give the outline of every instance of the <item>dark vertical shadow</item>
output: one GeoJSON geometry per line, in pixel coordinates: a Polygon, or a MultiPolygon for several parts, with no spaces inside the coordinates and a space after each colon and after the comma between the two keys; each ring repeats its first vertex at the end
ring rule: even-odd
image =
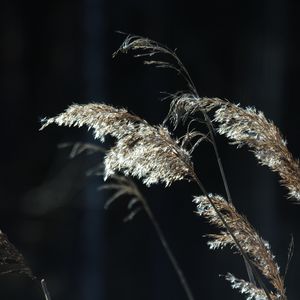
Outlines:
{"type": "MultiPolygon", "coordinates": [[[[105,299],[105,279],[104,270],[105,250],[104,229],[103,202],[101,198],[101,193],[97,193],[97,184],[94,180],[90,180],[85,190],[85,203],[83,207],[84,213],[81,236],[82,241],[81,244],[83,256],[83,261],[81,277],[80,299],[95,300],[105,299]]],[[[104,49],[106,42],[104,38],[105,16],[104,0],[86,0],[83,2],[84,10],[84,23],[83,27],[84,33],[84,64],[85,102],[98,101],[102,99],[97,99],[100,95],[104,95],[105,86],[103,81],[105,71],[104,56],[104,49]]],[[[91,134],[87,132],[87,139],[93,142],[91,134]]]]}

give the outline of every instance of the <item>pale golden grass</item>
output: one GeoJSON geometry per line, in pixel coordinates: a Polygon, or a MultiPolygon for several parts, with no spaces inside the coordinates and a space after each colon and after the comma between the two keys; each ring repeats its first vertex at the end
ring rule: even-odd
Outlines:
{"type": "MultiPolygon", "coordinates": [[[[147,185],[162,182],[169,185],[175,181],[187,178],[197,183],[204,195],[197,198],[199,206],[205,207],[205,214],[211,213],[211,222],[224,229],[223,233],[215,240],[224,244],[230,243],[236,247],[249,265],[260,285],[259,289],[263,289],[267,299],[272,299],[273,293],[266,288],[254,268],[257,267],[270,281],[282,299],[285,299],[283,284],[280,280],[279,269],[275,265],[266,243],[260,243],[260,238],[250,226],[242,219],[237,220],[238,214],[224,199],[220,199],[208,194],[196,174],[192,164],[189,152],[179,145],[179,141],[172,138],[167,129],[161,126],[151,126],[145,121],[129,113],[123,109],[117,109],[104,104],[90,104],[86,105],[73,105],[63,113],[53,118],[47,119],[41,129],[53,123],[63,126],[75,126],[79,127],[86,125],[89,129],[93,129],[95,138],[103,140],[106,135],[111,135],[117,139],[115,146],[108,150],[104,160],[104,178],[113,177],[119,172],[123,172],[126,176],[131,175],[141,179],[147,185]],[[237,221],[236,226],[245,225],[245,231],[242,238],[233,225],[233,220],[237,221]],[[259,244],[260,249],[256,249],[259,244]]],[[[113,199],[124,193],[135,194],[125,185],[113,197],[113,199]]]]}
{"type": "Polygon", "coordinates": [[[204,111],[209,112],[215,109],[213,121],[219,125],[217,129],[219,134],[224,135],[229,139],[230,143],[241,147],[245,145],[248,146],[258,160],[260,164],[267,166],[274,172],[278,173],[281,184],[287,188],[289,197],[299,201],[300,199],[300,168],[298,159],[295,159],[288,149],[286,140],[283,137],[279,129],[275,126],[273,122],[267,119],[263,113],[252,107],[243,108],[239,105],[217,98],[195,98],[188,94],[182,94],[174,97],[170,108],[169,117],[176,125],[179,121],[179,112],[181,115],[181,120],[185,120],[204,111]]]}
{"type": "Polygon", "coordinates": [[[147,186],[155,183],[162,182],[167,186],[175,181],[185,179],[190,179],[190,170],[192,166],[189,153],[179,145],[179,141],[172,138],[167,128],[160,126],[152,126],[145,121],[138,117],[129,113],[124,109],[118,109],[105,104],[94,104],[80,105],[74,104],[68,108],[65,112],[55,117],[45,120],[42,129],[51,124],[55,123],[60,126],[70,126],[79,127],[86,125],[89,129],[93,129],[94,137],[103,141],[106,135],[111,135],[117,139],[116,145],[108,151],[105,158],[105,179],[120,171],[126,175],[130,175],[142,179],[147,186]]]}
{"type": "MultiPolygon", "coordinates": [[[[201,191],[203,196],[194,198],[198,205],[198,213],[221,230],[219,234],[210,235],[209,247],[213,249],[221,248],[227,245],[238,250],[245,262],[249,277],[249,282],[242,279],[238,279],[229,273],[224,277],[230,281],[233,289],[237,289],[249,299],[286,300],[284,282],[274,257],[271,252],[269,244],[261,238],[245,217],[239,214],[233,205],[228,186],[215,139],[215,133],[213,125],[209,117],[209,112],[214,111],[214,122],[220,125],[217,130],[221,135],[227,136],[231,143],[240,146],[247,145],[254,153],[261,164],[266,165],[280,175],[282,184],[288,188],[290,196],[300,200],[300,175],[298,161],[294,159],[288,150],[285,142],[277,127],[261,113],[252,108],[243,109],[239,106],[218,98],[200,98],[193,82],[188,72],[174,51],[152,40],[137,36],[128,36],[114,56],[119,53],[135,52],[135,56],[145,58],[145,63],[160,67],[174,69],[185,80],[188,90],[170,95],[171,102],[169,112],[162,125],[154,126],[124,109],[120,109],[104,104],[71,105],[67,110],[56,117],[44,120],[43,128],[53,123],[62,126],[71,126],[80,127],[84,125],[93,130],[95,138],[103,141],[106,135],[110,135],[116,138],[116,143],[108,152],[104,161],[105,169],[104,174],[105,178],[118,176],[119,172],[139,178],[148,186],[157,183],[163,183],[167,186],[176,181],[185,179],[195,182],[201,191]],[[205,188],[196,174],[191,158],[192,152],[201,141],[207,141],[212,143],[226,192],[227,200],[222,197],[207,193],[205,188]],[[175,139],[164,125],[170,119],[175,128],[182,122],[188,122],[187,133],[180,139],[175,139]],[[206,124],[208,133],[203,133],[192,127],[192,123],[195,119],[206,124]],[[189,150],[185,148],[188,143],[193,144],[189,150]]],[[[113,197],[113,200],[120,195],[128,193],[134,195],[133,191],[122,186],[113,197]]],[[[132,200],[131,205],[135,204],[137,200],[132,200]]]]}
{"type": "MultiPolygon", "coordinates": [[[[270,293],[272,299],[286,299],[283,277],[281,277],[279,268],[272,253],[268,242],[264,241],[255,230],[244,216],[238,213],[234,206],[226,201],[222,196],[209,194],[209,197],[221,213],[232,233],[238,241],[243,249],[249,256],[252,262],[272,285],[276,293],[270,293]]],[[[235,248],[239,251],[232,236],[222,222],[209,201],[206,196],[194,197],[194,202],[197,204],[198,214],[205,218],[213,225],[220,229],[220,233],[214,234],[209,234],[210,239],[208,242],[210,249],[221,249],[226,246],[235,248]]],[[[245,283],[244,289],[246,285],[250,287],[249,283],[245,281],[240,281],[245,283]]],[[[264,293],[264,291],[260,289],[260,293],[264,293]]],[[[267,299],[265,293],[264,295],[265,299],[267,299]]]]}

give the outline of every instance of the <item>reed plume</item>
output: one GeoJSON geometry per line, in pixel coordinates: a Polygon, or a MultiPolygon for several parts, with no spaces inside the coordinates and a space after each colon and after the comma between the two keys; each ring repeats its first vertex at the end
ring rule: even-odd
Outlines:
{"type": "Polygon", "coordinates": [[[159,68],[167,68],[175,70],[179,74],[185,79],[188,84],[189,89],[194,91],[196,94],[196,89],[192,81],[190,76],[185,67],[180,60],[174,51],[170,49],[166,46],[156,41],[141,36],[135,35],[128,35],[123,42],[119,49],[113,53],[113,57],[115,57],[120,53],[127,53],[130,51],[135,51],[134,57],[138,58],[140,57],[144,59],[144,64],[149,65],[153,65],[159,68]],[[167,57],[172,60],[170,61],[156,56],[161,56],[163,55],[167,57]]]}
{"type": "MultiPolygon", "coordinates": [[[[165,121],[170,120],[176,128],[180,122],[184,123],[188,120],[196,117],[200,120],[207,113],[216,108],[213,121],[219,124],[217,130],[219,134],[224,135],[230,140],[230,143],[240,147],[247,145],[261,164],[269,167],[272,171],[277,173],[280,177],[280,182],[288,191],[288,197],[300,201],[300,169],[299,160],[294,158],[287,147],[287,142],[283,137],[279,129],[274,124],[274,123],[266,118],[263,112],[259,111],[252,107],[243,108],[239,105],[217,98],[199,97],[191,93],[180,92],[170,96],[171,100],[170,109],[165,121]]],[[[213,143],[211,134],[207,140],[213,143]]]]}
{"type": "Polygon", "coordinates": [[[42,129],[51,124],[55,123],[60,126],[79,127],[86,125],[89,129],[93,129],[95,138],[103,141],[106,135],[111,135],[117,139],[116,145],[108,151],[105,157],[105,179],[120,171],[126,175],[130,175],[142,179],[147,186],[155,183],[162,182],[167,186],[175,181],[185,179],[190,179],[190,170],[192,166],[189,153],[179,145],[179,141],[172,138],[167,128],[160,126],[152,126],[145,121],[138,117],[129,113],[124,109],[117,109],[111,106],[104,104],[98,104],[76,105],[71,106],[63,113],[56,117],[45,120],[42,129]]]}
{"type": "Polygon", "coordinates": [[[51,300],[49,291],[48,291],[45,279],[40,280],[34,276],[31,269],[26,262],[24,257],[20,251],[10,242],[6,234],[4,234],[0,229],[0,275],[17,274],[24,275],[30,278],[31,280],[40,281],[42,291],[44,296],[46,300],[51,300]]]}
{"type": "MultiPolygon", "coordinates": [[[[280,274],[279,267],[275,261],[275,257],[271,252],[269,243],[263,240],[251,225],[245,217],[238,213],[234,206],[226,201],[224,198],[218,195],[209,194],[210,200],[205,196],[195,197],[194,201],[197,205],[197,213],[209,221],[209,223],[216,226],[221,231],[217,234],[210,234],[207,236],[211,239],[208,242],[210,249],[221,249],[226,246],[240,250],[232,237],[233,235],[244,251],[248,254],[251,261],[256,268],[259,269],[264,276],[271,284],[276,292],[270,294],[272,299],[286,299],[283,279],[280,274]],[[221,213],[231,231],[230,234],[212,206],[211,202],[215,203],[214,204],[221,213]]],[[[246,285],[254,288],[253,284],[246,281],[240,281],[240,290],[244,289],[246,285]],[[242,282],[246,283],[243,286],[242,282]]],[[[260,293],[264,293],[264,299],[267,299],[263,290],[259,289],[260,293]]],[[[253,289],[250,290],[254,293],[253,289]]]]}
{"type": "Polygon", "coordinates": [[[288,189],[288,196],[299,201],[300,199],[300,170],[299,161],[295,159],[288,149],[286,140],[282,136],[280,130],[269,120],[264,116],[263,112],[259,111],[252,107],[243,108],[238,105],[229,102],[218,98],[192,98],[188,95],[184,94],[173,98],[168,116],[176,125],[179,119],[184,120],[200,112],[204,111],[208,112],[216,108],[213,121],[219,124],[218,133],[227,137],[231,143],[240,147],[247,145],[261,164],[267,166],[274,172],[279,174],[281,184],[288,189]]]}
{"type": "MultiPolygon", "coordinates": [[[[267,299],[265,293],[262,289],[255,287],[257,286],[252,283],[244,280],[236,278],[235,276],[230,273],[228,273],[225,277],[225,279],[231,283],[231,288],[239,290],[240,294],[245,294],[246,298],[246,300],[265,300],[267,299]]],[[[271,300],[280,299],[277,295],[272,294],[271,296],[271,300]]]]}
{"type": "Polygon", "coordinates": [[[215,122],[218,122],[220,125],[218,129],[219,133],[228,137],[231,142],[239,147],[247,145],[261,164],[269,167],[274,172],[279,174],[281,184],[287,188],[289,197],[300,201],[300,172],[299,161],[293,158],[287,147],[287,143],[283,138],[279,130],[272,121],[267,120],[262,112],[250,107],[244,109],[237,105],[226,102],[225,101],[215,113],[215,122]]]}
{"type": "Polygon", "coordinates": [[[0,275],[15,273],[16,274],[23,274],[31,278],[32,279],[36,279],[33,275],[31,270],[25,261],[24,257],[23,256],[14,245],[10,242],[5,234],[1,231],[0,232],[0,275]]]}

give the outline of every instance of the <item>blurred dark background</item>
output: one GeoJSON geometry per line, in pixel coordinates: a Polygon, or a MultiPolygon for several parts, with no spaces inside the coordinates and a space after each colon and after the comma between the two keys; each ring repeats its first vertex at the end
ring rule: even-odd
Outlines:
{"type": "MultiPolygon", "coordinates": [[[[147,67],[130,55],[112,59],[111,55],[120,45],[124,38],[117,30],[142,35],[159,41],[174,49],[189,70],[201,96],[216,96],[229,99],[244,106],[253,105],[262,111],[280,127],[289,144],[289,148],[296,157],[300,154],[299,127],[299,78],[300,64],[299,47],[300,1],[269,0],[257,1],[115,1],[96,0],[8,1],[3,0],[0,11],[0,58],[1,142],[0,228],[23,254],[37,277],[46,279],[53,300],[68,299],[78,300],[125,299],[187,299],[147,216],[142,211],[130,223],[122,223],[127,214],[126,198],[115,202],[108,211],[104,211],[103,205],[109,194],[95,191],[103,179],[85,177],[86,171],[101,160],[101,156],[79,156],[71,161],[68,156],[70,149],[58,149],[57,145],[65,142],[92,141],[92,137],[83,130],[53,127],[39,133],[40,118],[58,114],[71,104],[98,101],[125,107],[155,124],[162,122],[168,110],[168,103],[160,101],[162,92],[174,92],[185,87],[174,72],[147,67]]],[[[180,182],[167,189],[161,186],[142,188],[187,278],[196,299],[243,299],[219,274],[233,273],[246,279],[242,259],[228,250],[211,252],[207,248],[203,235],[214,230],[194,213],[196,207],[190,200],[200,192],[191,184],[180,182]]],[[[300,208],[287,200],[285,191],[278,183],[278,177],[267,169],[258,165],[252,154],[245,149],[237,151],[222,138],[217,138],[234,202],[267,241],[269,241],[283,271],[285,267],[289,241],[293,233],[295,240],[295,252],[287,277],[287,294],[290,299],[297,299],[300,271],[300,208]]],[[[2,299],[43,299],[38,282],[12,275],[0,277],[0,294],[2,299]]],[[[208,191],[224,194],[212,149],[203,143],[195,153],[195,164],[208,191]]]]}

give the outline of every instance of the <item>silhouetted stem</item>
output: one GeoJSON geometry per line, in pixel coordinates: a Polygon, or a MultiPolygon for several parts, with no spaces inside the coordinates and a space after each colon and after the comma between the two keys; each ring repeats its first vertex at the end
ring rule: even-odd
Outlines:
{"type": "Polygon", "coordinates": [[[213,130],[213,129],[210,118],[209,117],[205,111],[203,111],[203,112],[205,119],[206,124],[209,130],[210,137],[214,150],[217,161],[221,175],[223,183],[226,193],[228,202],[232,204],[232,199],[230,193],[228,184],[227,180],[223,166],[219,153],[213,130]]]}
{"type": "MultiPolygon", "coordinates": [[[[232,204],[233,204],[228,184],[227,180],[223,166],[219,153],[212,126],[211,121],[209,117],[205,111],[203,111],[204,116],[205,118],[206,124],[209,130],[210,137],[214,150],[218,165],[222,179],[223,183],[226,193],[228,202],[232,204]]],[[[247,275],[248,273],[249,280],[252,284],[256,285],[252,270],[245,258],[244,257],[244,262],[246,267],[247,275]]]]}
{"type": "Polygon", "coordinates": [[[171,250],[169,245],[161,229],[146,200],[141,193],[137,190],[136,192],[137,192],[143,205],[145,211],[150,220],[154,227],[159,238],[174,269],[186,294],[186,295],[189,300],[193,300],[195,299],[189,286],[184,275],[182,270],[179,265],[172,251],[171,250]]]}

